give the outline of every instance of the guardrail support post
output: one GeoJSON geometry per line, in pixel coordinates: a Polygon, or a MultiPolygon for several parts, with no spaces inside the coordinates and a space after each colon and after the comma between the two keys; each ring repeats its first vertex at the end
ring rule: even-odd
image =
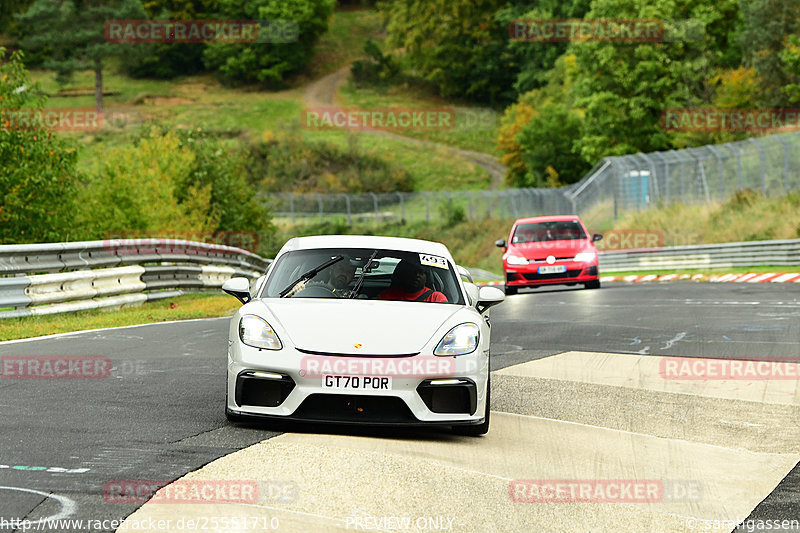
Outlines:
{"type": "Polygon", "coordinates": [[[757,142],[754,138],[750,138],[747,140],[751,142],[757,147],[759,153],[761,176],[762,193],[765,197],[767,193],[766,180],[766,170],[765,157],[764,150],[761,144],[757,142]]]}
{"type": "Polygon", "coordinates": [[[371,195],[373,199],[373,203],[376,220],[377,223],[378,221],[379,213],[378,200],[377,195],[372,192],[368,193],[371,195]]]}
{"type": "Polygon", "coordinates": [[[742,171],[741,156],[739,150],[731,143],[727,143],[723,145],[725,146],[734,153],[737,161],[737,191],[742,190],[742,180],[741,175],[742,171]]]}
{"type": "Polygon", "coordinates": [[[708,145],[709,150],[715,155],[717,161],[718,177],[718,197],[720,201],[724,200],[724,193],[723,170],[723,162],[722,157],[718,150],[712,145],[708,145]]]}
{"type": "Polygon", "coordinates": [[[345,193],[341,194],[344,196],[346,205],[347,222],[350,227],[352,225],[351,212],[351,205],[349,195],[345,193]]]}
{"type": "Polygon", "coordinates": [[[774,135],[773,138],[777,141],[783,146],[784,150],[784,189],[786,194],[788,194],[790,189],[789,184],[789,156],[790,148],[788,142],[783,139],[780,135],[774,135]]]}

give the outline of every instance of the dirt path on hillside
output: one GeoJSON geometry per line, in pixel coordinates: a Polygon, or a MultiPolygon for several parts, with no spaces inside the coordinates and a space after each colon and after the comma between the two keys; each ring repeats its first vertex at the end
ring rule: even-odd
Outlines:
{"type": "MultiPolygon", "coordinates": [[[[440,143],[412,138],[390,132],[377,130],[370,130],[363,133],[378,135],[408,143],[440,149],[448,152],[457,157],[471,162],[483,168],[490,176],[490,189],[497,189],[503,184],[507,168],[496,158],[488,154],[466,150],[440,143]]],[[[304,95],[304,102],[307,107],[326,106],[331,106],[335,105],[339,89],[346,81],[350,73],[350,66],[348,65],[309,84],[306,88],[304,95]]]]}

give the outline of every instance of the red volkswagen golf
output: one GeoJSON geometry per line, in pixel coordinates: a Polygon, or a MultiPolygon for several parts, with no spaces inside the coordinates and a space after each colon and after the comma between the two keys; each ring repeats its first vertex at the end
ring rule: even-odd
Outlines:
{"type": "Polygon", "coordinates": [[[532,217],[516,220],[512,228],[508,242],[501,240],[496,241],[496,246],[504,248],[503,261],[505,277],[505,291],[507,295],[515,294],[519,288],[558,284],[575,285],[581,282],[588,289],[600,288],[598,273],[598,254],[593,242],[601,239],[603,235],[595,234],[590,239],[580,218],[574,215],[532,217]]]}

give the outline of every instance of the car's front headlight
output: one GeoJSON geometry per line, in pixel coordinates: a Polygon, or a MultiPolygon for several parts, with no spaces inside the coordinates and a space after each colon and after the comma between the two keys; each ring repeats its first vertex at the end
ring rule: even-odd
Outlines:
{"type": "Polygon", "coordinates": [[[528,264],[528,260],[526,258],[518,256],[510,255],[509,254],[506,258],[507,263],[511,265],[526,265],[528,264]]]}
{"type": "Polygon", "coordinates": [[[595,260],[597,256],[594,252],[580,252],[574,257],[574,261],[579,262],[589,262],[595,260]]]}
{"type": "Polygon", "coordinates": [[[465,323],[454,327],[444,336],[434,351],[434,355],[445,356],[451,356],[467,354],[476,350],[480,336],[479,327],[474,323],[465,323]]]}
{"type": "Polygon", "coordinates": [[[239,336],[242,342],[247,345],[258,348],[272,350],[278,350],[282,349],[282,343],[273,329],[267,321],[255,315],[244,315],[241,319],[239,325],[239,336]]]}

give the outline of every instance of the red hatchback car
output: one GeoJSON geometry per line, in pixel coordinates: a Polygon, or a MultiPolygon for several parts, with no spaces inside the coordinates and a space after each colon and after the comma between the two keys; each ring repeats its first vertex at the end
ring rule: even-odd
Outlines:
{"type": "Polygon", "coordinates": [[[535,288],[540,286],[561,284],[574,285],[581,283],[588,289],[601,288],[598,273],[598,254],[593,242],[602,239],[602,235],[596,233],[590,238],[580,218],[575,215],[527,217],[516,220],[512,228],[508,242],[501,240],[496,241],[496,246],[504,248],[503,261],[505,280],[505,291],[507,295],[515,294],[519,288],[535,288]]]}

